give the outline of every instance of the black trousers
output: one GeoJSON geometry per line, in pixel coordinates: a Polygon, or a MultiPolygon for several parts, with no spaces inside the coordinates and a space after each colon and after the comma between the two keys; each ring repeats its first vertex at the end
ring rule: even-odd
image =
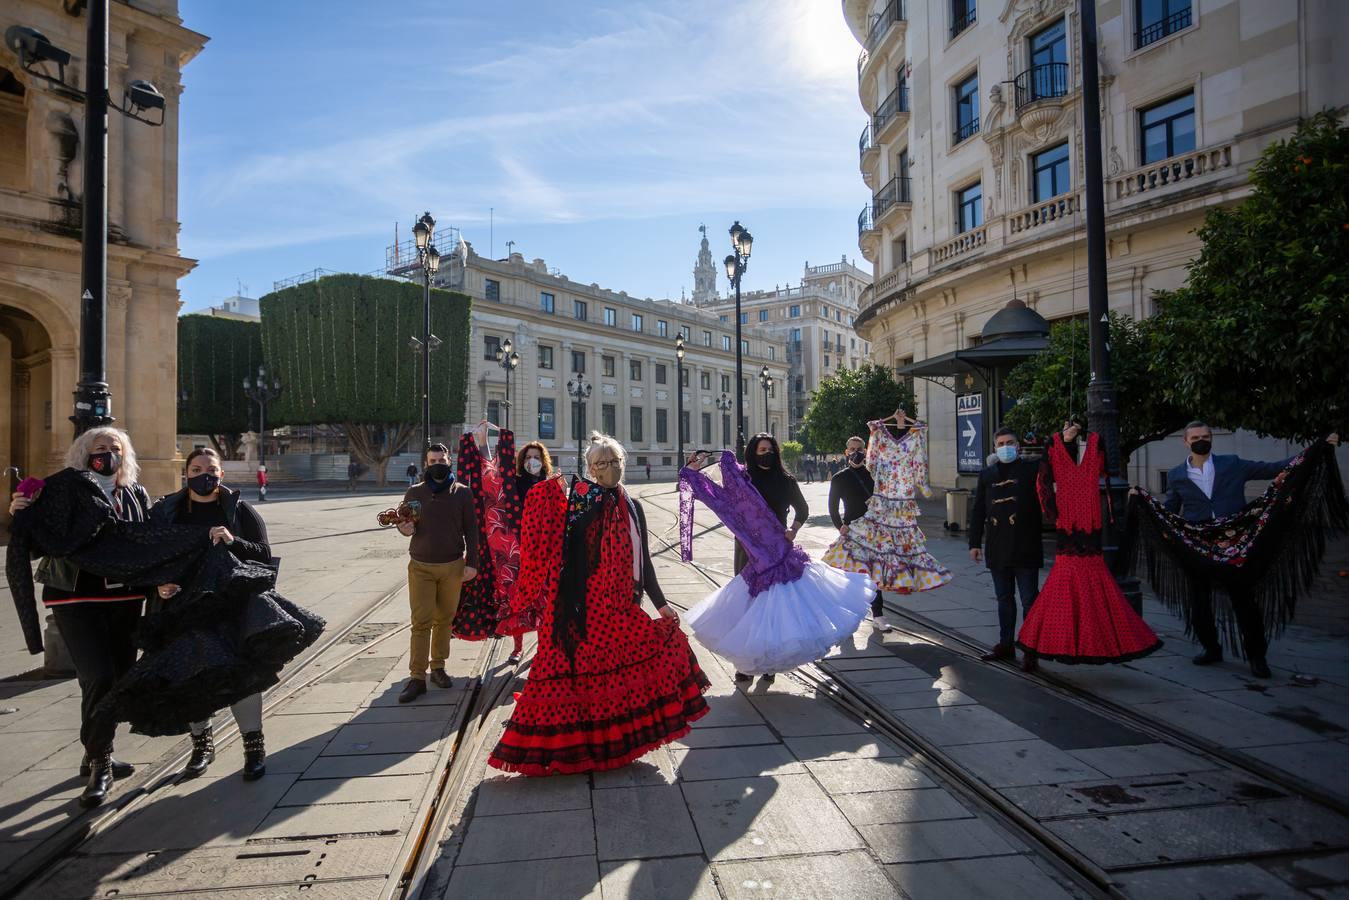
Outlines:
{"type": "Polygon", "coordinates": [[[884,614],[883,599],[883,595],[882,591],[878,590],[873,599],[871,607],[871,613],[873,617],[880,616],[884,614]]]}
{"type": "MultiPolygon", "coordinates": [[[[1252,595],[1246,590],[1237,588],[1230,590],[1233,611],[1241,635],[1244,652],[1247,659],[1265,661],[1267,649],[1262,615],[1252,595]]],[[[1193,599],[1191,626],[1194,636],[1207,651],[1221,651],[1222,647],[1215,620],[1211,589],[1207,581],[1191,579],[1190,588],[1193,599]]]]}
{"type": "Polygon", "coordinates": [[[142,601],[138,600],[75,603],[51,608],[54,618],[73,660],[82,694],[80,739],[87,753],[97,755],[111,750],[116,729],[116,722],[95,725],[92,721],[92,712],[121,676],[129,670],[137,658],[136,632],[141,613],[142,601]]]}
{"type": "Polygon", "coordinates": [[[1014,642],[1017,617],[1016,594],[1019,589],[1022,606],[1022,620],[1027,616],[1038,594],[1039,586],[1039,569],[1027,567],[990,568],[998,606],[999,626],[1000,633],[999,644],[1011,646],[1014,642]]]}

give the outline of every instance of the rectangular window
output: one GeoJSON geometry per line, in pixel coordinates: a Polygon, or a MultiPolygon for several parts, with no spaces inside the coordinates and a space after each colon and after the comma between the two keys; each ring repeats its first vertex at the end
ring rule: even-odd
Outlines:
{"type": "Polygon", "coordinates": [[[709,372],[704,371],[700,373],[700,388],[703,390],[710,390],[711,384],[711,377],[709,372]]]}
{"type": "Polygon", "coordinates": [[[977,19],[976,10],[976,0],[951,0],[952,19],[951,30],[951,37],[954,38],[965,30],[974,25],[977,19]]]}
{"type": "Polygon", "coordinates": [[[681,371],[681,386],[687,388],[689,385],[690,374],[689,376],[689,369],[683,368],[681,371]]]}
{"type": "Polygon", "coordinates": [[[1182,29],[1189,27],[1192,15],[1191,0],[1136,0],[1135,9],[1138,29],[1135,34],[1135,49],[1144,47],[1182,29]]]}
{"type": "Polygon", "coordinates": [[[630,363],[630,381],[642,381],[642,365],[641,361],[633,360],[630,363]]]}
{"type": "Polygon", "coordinates": [[[713,442],[712,431],[712,415],[706,412],[701,414],[701,420],[702,442],[705,447],[710,447],[713,442]]]}
{"type": "Polygon", "coordinates": [[[538,398],[537,405],[538,426],[537,431],[540,439],[552,440],[556,438],[555,402],[554,398],[538,398]]]}
{"type": "Polygon", "coordinates": [[[485,279],[484,286],[484,290],[485,298],[490,301],[500,301],[500,282],[494,279],[485,279]]]}
{"type": "Polygon", "coordinates": [[[828,369],[831,364],[829,355],[825,355],[823,358],[823,368],[828,369]]]}
{"type": "Polygon", "coordinates": [[[744,325],[749,323],[749,314],[746,312],[742,312],[740,315],[740,324],[744,325]]]}
{"type": "MultiPolygon", "coordinates": [[[[892,243],[892,259],[895,268],[907,262],[907,236],[901,236],[894,239],[892,243]]],[[[853,324],[851,315],[849,325],[853,324]]]]}
{"type": "Polygon", "coordinates": [[[1058,63],[1067,64],[1066,30],[1064,20],[1060,19],[1029,37],[1030,61],[1032,68],[1058,63]]]}
{"type": "Polygon", "coordinates": [[[981,184],[976,183],[956,193],[958,233],[962,233],[981,226],[983,222],[983,212],[981,184]]]}
{"type": "Polygon", "coordinates": [[[663,364],[654,364],[654,376],[656,384],[666,384],[666,366],[663,364]]]}
{"type": "Polygon", "coordinates": [[[604,434],[613,436],[616,432],[616,406],[613,404],[602,404],[602,416],[601,429],[604,434]]]}
{"type": "Polygon", "coordinates": [[[502,409],[502,401],[494,399],[487,402],[486,417],[490,422],[498,422],[502,421],[501,411],[502,409]]]}
{"type": "Polygon", "coordinates": [[[742,356],[750,354],[749,341],[746,339],[742,339],[740,343],[742,356]]]}
{"type": "Polygon", "coordinates": [[[1139,111],[1142,163],[1146,165],[1177,155],[1192,152],[1195,148],[1194,95],[1190,92],[1139,111]]]}
{"type": "Polygon", "coordinates": [[[603,324],[610,327],[616,327],[616,320],[617,312],[615,308],[605,307],[603,313],[603,324]]]}
{"type": "Polygon", "coordinates": [[[827,346],[830,342],[830,332],[826,329],[822,329],[823,337],[823,343],[827,346]]]}
{"type": "Polygon", "coordinates": [[[713,337],[712,332],[708,330],[703,330],[703,341],[705,347],[713,347],[713,337]]]}
{"type": "Polygon", "coordinates": [[[658,336],[663,338],[668,337],[668,322],[665,320],[657,320],[657,330],[658,336]]]}
{"type": "Polygon", "coordinates": [[[729,351],[732,349],[731,337],[728,335],[721,335],[722,350],[729,351]]]}
{"type": "Polygon", "coordinates": [[[801,394],[804,390],[804,377],[799,375],[795,379],[795,384],[794,391],[801,394]]]}
{"type": "Polygon", "coordinates": [[[684,339],[687,343],[691,341],[691,328],[687,325],[680,325],[678,331],[678,332],[684,339]]]}
{"type": "Polygon", "coordinates": [[[500,337],[492,335],[486,335],[484,338],[484,352],[483,357],[485,360],[496,361],[496,354],[501,348],[501,341],[500,337]]]}
{"type": "Polygon", "coordinates": [[[769,319],[769,310],[759,310],[759,322],[767,322],[769,319]]]}
{"type": "Polygon", "coordinates": [[[731,384],[730,381],[730,375],[726,374],[722,374],[720,377],[720,390],[724,393],[729,393],[731,384]]]}
{"type": "Polygon", "coordinates": [[[1069,153],[1068,142],[1059,145],[1032,156],[1032,183],[1033,189],[1032,202],[1041,202],[1067,192],[1070,188],[1069,153]]]}
{"type": "Polygon", "coordinates": [[[574,300],[574,318],[581,321],[586,321],[588,317],[588,309],[586,301],[578,300],[574,300]]]}
{"type": "Polygon", "coordinates": [[[724,324],[726,324],[730,321],[728,315],[723,314],[719,316],[719,321],[724,324]]]}
{"type": "Polygon", "coordinates": [[[978,76],[976,72],[954,87],[955,112],[955,127],[952,144],[959,144],[978,132],[979,124],[978,76]]]}
{"type": "Polygon", "coordinates": [[[540,292],[540,307],[543,312],[551,314],[555,312],[555,297],[553,293],[547,292],[540,292]]]}
{"type": "Polygon", "coordinates": [[[801,310],[799,305],[791,305],[789,308],[789,318],[799,318],[801,315],[801,310]]]}
{"type": "Polygon", "coordinates": [[[575,373],[585,373],[586,355],[584,351],[572,351],[572,355],[571,371],[575,373]]]}
{"type": "Polygon", "coordinates": [[[742,396],[749,396],[749,381],[748,377],[743,377],[741,380],[741,392],[742,396]]]}
{"type": "Polygon", "coordinates": [[[660,444],[667,443],[669,438],[668,433],[668,411],[665,409],[656,409],[656,442],[660,444]]]}
{"type": "Polygon", "coordinates": [[[776,360],[776,347],[773,345],[769,345],[768,350],[769,357],[770,361],[776,360]]]}
{"type": "Polygon", "coordinates": [[[630,440],[635,444],[643,441],[643,409],[640,407],[634,407],[630,409],[630,440]]]}
{"type": "Polygon", "coordinates": [[[538,350],[538,368],[551,370],[553,367],[553,347],[544,345],[539,345],[538,350]]]}
{"type": "Polygon", "coordinates": [[[643,332],[644,328],[644,317],[640,314],[631,314],[631,327],[634,332],[643,332]]]}
{"type": "Polygon", "coordinates": [[[799,328],[792,328],[790,334],[791,342],[799,344],[802,339],[802,330],[799,328]]]}
{"type": "Polygon", "coordinates": [[[602,357],[602,373],[604,377],[615,377],[616,371],[616,366],[615,357],[606,355],[602,357]]]}

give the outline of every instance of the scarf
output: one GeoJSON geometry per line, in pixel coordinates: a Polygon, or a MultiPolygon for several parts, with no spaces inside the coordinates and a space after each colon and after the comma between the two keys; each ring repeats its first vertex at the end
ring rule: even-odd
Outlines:
{"type": "Polygon", "coordinates": [[[557,594],[554,603],[553,640],[575,666],[575,652],[586,639],[587,590],[590,579],[601,567],[604,547],[609,540],[630,543],[628,498],[620,487],[606,488],[574,475],[569,495],[563,542],[563,558],[557,594]]]}

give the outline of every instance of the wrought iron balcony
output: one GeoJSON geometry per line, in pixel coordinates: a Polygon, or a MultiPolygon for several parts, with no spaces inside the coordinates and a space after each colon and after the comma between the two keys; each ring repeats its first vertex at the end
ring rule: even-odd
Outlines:
{"type": "Polygon", "coordinates": [[[976,23],[976,7],[970,6],[964,13],[953,20],[951,28],[951,37],[952,39],[976,23]]]}
{"type": "Polygon", "coordinates": [[[1046,63],[1030,67],[1015,78],[1015,104],[1018,111],[1024,107],[1037,101],[1065,96],[1068,92],[1069,82],[1069,67],[1067,63],[1046,63]]]}
{"type": "Polygon", "coordinates": [[[905,14],[903,0],[889,0],[881,12],[872,16],[865,47],[870,52],[874,52],[877,46],[892,25],[905,20],[905,14]]]}
{"type": "Polygon", "coordinates": [[[1189,6],[1164,19],[1146,26],[1137,31],[1135,48],[1140,49],[1167,36],[1190,26],[1192,19],[1192,11],[1189,6]]]}
{"type": "Polygon", "coordinates": [[[958,126],[953,135],[953,143],[958,144],[979,132],[979,119],[975,116],[963,124],[958,126]]]}
{"type": "Polygon", "coordinates": [[[862,210],[858,217],[858,233],[860,237],[868,232],[876,230],[873,217],[873,207],[868,203],[862,210]]]}
{"type": "Polygon", "coordinates": [[[874,194],[872,207],[875,216],[878,220],[886,214],[896,204],[911,204],[910,177],[895,176],[874,194]]]}
{"type": "Polygon", "coordinates": [[[866,153],[873,148],[872,139],[872,135],[870,123],[868,123],[863,129],[859,139],[859,157],[865,156],[866,153]]]}
{"type": "Polygon", "coordinates": [[[872,117],[871,126],[873,137],[880,134],[883,129],[899,114],[909,112],[909,95],[907,83],[901,83],[879,104],[872,117]]]}

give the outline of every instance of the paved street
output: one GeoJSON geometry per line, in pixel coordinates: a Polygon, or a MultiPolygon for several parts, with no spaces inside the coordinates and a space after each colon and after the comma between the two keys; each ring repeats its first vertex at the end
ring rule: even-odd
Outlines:
{"type": "MultiPolygon", "coordinates": [[[[404,544],[393,532],[372,530],[374,513],[393,496],[303,494],[262,507],[282,563],[281,591],[327,617],[337,641],[293,672],[267,699],[268,775],[256,784],[239,781],[240,744],[230,742],[204,778],[178,786],[169,777],[187,742],[122,735],[118,755],[143,765],[121,796],[147,775],[151,791],[108,820],[78,814],[78,690],[73,681],[15,680],[33,667],[6,618],[0,705],[16,711],[0,716],[0,843],[5,877],[15,877],[81,822],[100,821],[96,833],[28,884],[27,897],[137,896],[194,889],[225,897],[289,897],[302,884],[324,896],[393,897],[406,867],[408,897],[1062,897],[1100,894],[1064,857],[1131,896],[1332,896],[1349,882],[1349,830],[1337,804],[1349,803],[1349,779],[1336,769],[1349,740],[1349,638],[1332,617],[1291,629],[1270,652],[1276,678],[1258,683],[1238,660],[1205,670],[1193,666],[1179,624],[1149,600],[1144,615],[1168,643],[1157,655],[1123,666],[1075,669],[1047,664],[1042,678],[973,660],[971,644],[991,644],[995,619],[988,577],[935,522],[926,525],[932,551],[957,573],[953,583],[929,594],[890,599],[896,631],[883,636],[864,625],[852,642],[820,664],[737,690],[728,665],[705,650],[698,655],[712,681],[711,712],[683,739],[613,773],[537,779],[503,775],[484,763],[510,709],[513,673],[503,666],[504,647],[456,642],[449,669],[456,685],[400,707],[395,698],[407,664],[404,544]],[[1067,849],[1056,858],[1046,839],[1067,849]]],[[[693,565],[678,562],[673,486],[636,484],[651,517],[658,572],[671,601],[686,608],[730,576],[730,544],[724,529],[700,508],[693,565]]],[[[808,485],[813,517],[800,541],[816,557],[833,538],[824,513],[825,485],[808,485]]]]}

